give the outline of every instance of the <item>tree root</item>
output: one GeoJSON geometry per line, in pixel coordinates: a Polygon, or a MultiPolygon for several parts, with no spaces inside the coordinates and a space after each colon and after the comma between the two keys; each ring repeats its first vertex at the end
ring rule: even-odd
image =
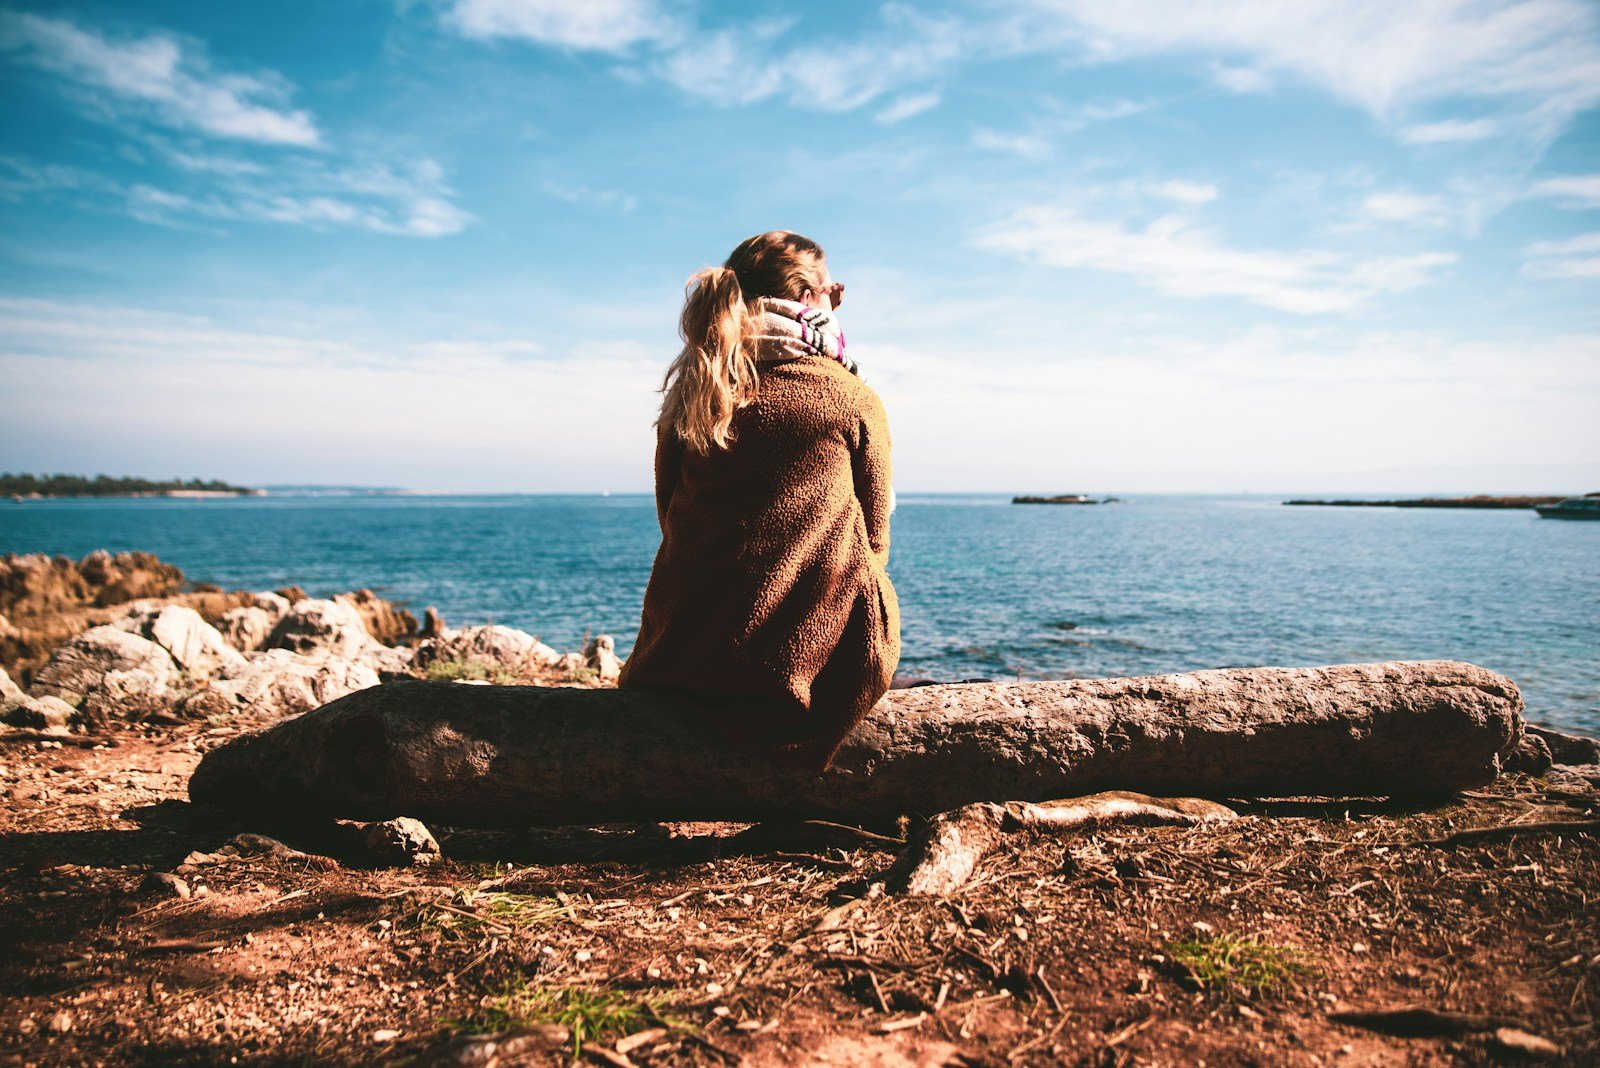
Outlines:
{"type": "Polygon", "coordinates": [[[1006,834],[1024,830],[1060,831],[1116,823],[1148,826],[1163,825],[1196,826],[1209,821],[1237,818],[1237,813],[1222,804],[1197,798],[1159,798],[1127,791],[1108,791],[1075,798],[1038,803],[1020,802],[976,802],[935,816],[916,833],[885,876],[886,889],[893,894],[934,895],[952,892],[968,880],[982,858],[997,848],[1006,834]]]}

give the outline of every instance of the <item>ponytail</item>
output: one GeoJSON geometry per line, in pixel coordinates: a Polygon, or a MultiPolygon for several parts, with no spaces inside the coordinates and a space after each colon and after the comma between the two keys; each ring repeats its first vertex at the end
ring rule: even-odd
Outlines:
{"type": "Polygon", "coordinates": [[[684,347],[668,368],[662,387],[665,396],[656,426],[673,430],[689,450],[703,454],[729,445],[731,423],[736,410],[756,400],[759,383],[753,347],[759,311],[754,310],[762,296],[798,300],[806,289],[819,290],[824,276],[823,251],[815,242],[794,232],[774,230],[747,239],[736,247],[723,266],[704,269],[690,278],[679,326],[684,347]]]}
{"type": "Polygon", "coordinates": [[[689,281],[685,305],[679,323],[684,347],[669,367],[663,385],[665,396],[658,424],[670,426],[691,451],[702,453],[729,446],[731,421],[736,410],[754,400],[758,389],[758,372],[747,343],[752,334],[751,317],[737,274],[725,266],[698,271],[689,281]]]}

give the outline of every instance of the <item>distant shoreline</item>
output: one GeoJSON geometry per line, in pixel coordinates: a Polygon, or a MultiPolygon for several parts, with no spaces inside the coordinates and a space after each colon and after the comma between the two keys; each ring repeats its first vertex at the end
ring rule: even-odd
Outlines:
{"type": "Polygon", "coordinates": [[[1560,496],[1526,496],[1500,497],[1479,495],[1470,497],[1379,500],[1339,499],[1322,500],[1312,499],[1296,499],[1282,502],[1287,506],[1368,507],[1432,508],[1488,509],[1528,509],[1540,505],[1555,504],[1567,498],[1560,496]]]}
{"type": "Polygon", "coordinates": [[[246,489],[219,491],[205,490],[180,490],[176,489],[95,494],[91,493],[54,494],[32,492],[11,494],[11,500],[15,502],[30,500],[165,498],[194,499],[257,497],[270,495],[266,489],[246,489]]]}

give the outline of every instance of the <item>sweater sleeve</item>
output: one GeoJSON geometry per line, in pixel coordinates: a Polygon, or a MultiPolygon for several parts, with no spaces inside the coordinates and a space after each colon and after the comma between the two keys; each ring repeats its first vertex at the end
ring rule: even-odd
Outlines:
{"type": "Polygon", "coordinates": [[[864,515],[870,547],[880,566],[887,566],[889,548],[889,520],[893,502],[890,438],[887,417],[881,402],[875,391],[863,385],[863,396],[856,432],[852,462],[855,493],[864,515]]]}
{"type": "Polygon", "coordinates": [[[671,427],[662,427],[658,433],[654,464],[655,492],[659,527],[665,532],[668,506],[678,483],[683,449],[681,440],[671,427]]]}

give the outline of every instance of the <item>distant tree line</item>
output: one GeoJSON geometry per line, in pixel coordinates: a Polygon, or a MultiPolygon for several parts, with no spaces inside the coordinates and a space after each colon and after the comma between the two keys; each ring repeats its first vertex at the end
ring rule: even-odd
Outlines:
{"type": "Polygon", "coordinates": [[[38,475],[6,472],[0,474],[0,495],[38,495],[62,497],[100,497],[179,490],[248,493],[250,488],[235,486],[220,480],[184,479],[155,480],[129,477],[115,478],[104,475],[89,476],[61,474],[38,475]]]}

